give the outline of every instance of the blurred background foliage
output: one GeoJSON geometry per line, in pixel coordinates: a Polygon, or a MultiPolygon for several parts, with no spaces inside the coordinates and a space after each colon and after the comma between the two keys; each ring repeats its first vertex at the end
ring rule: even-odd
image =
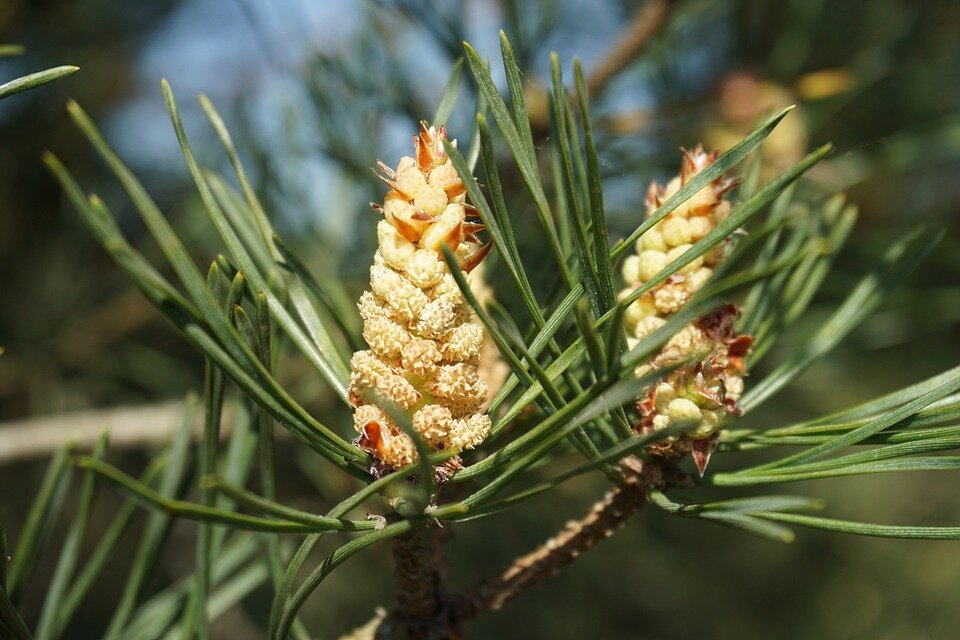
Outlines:
{"type": "MultiPolygon", "coordinates": [[[[168,214],[201,264],[219,252],[165,116],[158,80],[166,76],[182,97],[205,91],[221,109],[278,229],[323,277],[340,277],[351,292],[362,291],[376,235],[367,203],[383,194],[370,168],[378,157],[392,165],[404,150],[417,121],[432,114],[463,40],[496,59],[498,28],[510,35],[525,75],[531,120],[541,140],[549,135],[545,92],[549,52],[582,57],[590,82],[612,234],[621,236],[637,225],[648,182],[674,173],[678,146],[728,147],[776,107],[800,104],[765,146],[765,171],[772,175],[814,146],[833,140],[838,153],[813,171],[807,187],[819,195],[843,189],[861,209],[855,234],[819,297],[824,310],[834,305],[891,239],[922,224],[948,229],[944,243],[873,318],[773,404],[749,416],[755,426],[775,416],[779,424],[837,409],[946,369],[960,359],[960,5],[950,0],[766,1],[504,0],[274,0],[4,0],[0,5],[0,42],[26,45],[26,56],[0,59],[0,79],[59,64],[77,64],[82,71],[66,80],[0,104],[0,275],[5,295],[0,320],[0,430],[39,416],[58,416],[66,426],[76,411],[127,405],[157,406],[201,385],[202,359],[171,331],[93,241],[38,160],[43,149],[53,149],[86,185],[119,206],[115,184],[64,115],[68,96],[84,106],[168,214]],[[618,59],[618,45],[656,10],[663,21],[647,46],[618,59]]],[[[556,638],[814,637],[951,638],[959,625],[960,559],[954,543],[859,539],[803,530],[790,547],[759,541],[734,531],[665,517],[651,511],[575,568],[473,628],[473,637],[529,638],[530,630],[556,638]]],[[[931,473],[865,477],[811,487],[846,517],[889,522],[956,522],[960,509],[931,473]]],[[[600,490],[600,479],[566,485],[514,516],[508,536],[499,518],[464,528],[452,551],[463,582],[538,541],[600,490]]],[[[391,585],[364,578],[385,565],[386,549],[378,549],[335,574],[307,616],[333,632],[348,629],[390,596],[391,585]]],[[[282,501],[319,510],[339,493],[308,453],[283,445],[282,501]]],[[[0,518],[14,541],[44,465],[27,458],[0,466],[0,518]]],[[[123,566],[113,566],[66,636],[98,638],[122,584],[123,566]]],[[[348,424],[308,367],[293,359],[281,368],[285,382],[330,424],[348,424]]],[[[207,164],[219,158],[196,104],[184,99],[181,109],[196,148],[207,164]]],[[[534,257],[545,252],[528,205],[522,196],[515,199],[521,252],[534,257]]],[[[217,637],[259,638],[246,620],[263,616],[251,603],[216,624],[217,637]]],[[[469,137],[475,93],[465,81],[449,125],[453,136],[469,137]]],[[[115,210],[125,231],[149,258],[157,254],[133,210],[115,210]]],[[[172,578],[191,566],[173,547],[161,560],[160,577],[172,578]]],[[[174,534],[191,550],[195,526],[180,523],[174,534]]],[[[26,618],[35,616],[43,599],[38,592],[23,607],[26,618]]],[[[130,449],[126,466],[141,467],[147,452],[130,449]]],[[[503,185],[508,194],[521,194],[520,180],[503,185]]]]}

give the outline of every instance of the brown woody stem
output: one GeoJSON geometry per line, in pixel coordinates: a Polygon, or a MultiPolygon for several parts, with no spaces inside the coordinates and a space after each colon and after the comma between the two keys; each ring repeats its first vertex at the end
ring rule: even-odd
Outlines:
{"type": "Polygon", "coordinates": [[[570,522],[564,530],[529,553],[517,559],[498,576],[481,582],[458,595],[452,603],[454,619],[460,624],[483,613],[497,610],[522,593],[553,577],[597,543],[611,536],[627,522],[647,501],[651,488],[661,485],[663,475],[660,465],[631,457],[621,461],[623,479],[598,502],[594,505],[586,516],[580,520],[570,522]]]}
{"type": "Polygon", "coordinates": [[[451,598],[444,593],[443,578],[448,530],[425,531],[421,527],[398,537],[394,543],[398,605],[395,611],[387,615],[381,612],[371,621],[340,640],[398,640],[412,638],[432,640],[461,640],[462,624],[482,614],[498,610],[511,600],[556,575],[597,543],[611,536],[642,508],[653,488],[685,484],[687,477],[667,461],[643,461],[635,457],[628,457],[620,462],[621,480],[579,520],[568,523],[565,529],[529,553],[516,559],[499,575],[481,582],[451,598]],[[429,534],[424,545],[423,533],[429,534]]]}
{"type": "Polygon", "coordinates": [[[449,637],[449,610],[447,606],[443,586],[443,567],[446,561],[447,532],[442,530],[428,531],[422,525],[395,538],[393,548],[397,594],[397,607],[378,628],[376,638],[444,639],[449,637]]]}

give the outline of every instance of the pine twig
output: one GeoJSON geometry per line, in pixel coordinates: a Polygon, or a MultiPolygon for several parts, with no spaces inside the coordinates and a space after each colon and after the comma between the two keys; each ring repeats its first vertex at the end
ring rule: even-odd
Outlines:
{"type": "MultiPolygon", "coordinates": [[[[587,76],[586,85],[589,97],[593,99],[600,95],[617,75],[625,69],[642,53],[653,38],[658,34],[669,18],[671,6],[676,0],[645,0],[610,49],[602,54],[595,67],[587,76]]],[[[534,102],[529,105],[527,115],[531,122],[532,129],[540,136],[547,136],[549,129],[549,109],[535,108],[536,104],[546,105],[546,97],[544,93],[543,100],[534,102]]],[[[578,98],[575,91],[571,91],[571,98],[576,105],[578,98]]]]}
{"type": "Polygon", "coordinates": [[[397,597],[402,617],[412,620],[422,620],[432,618],[438,603],[437,593],[439,578],[427,557],[428,553],[423,544],[421,527],[417,527],[395,539],[392,551],[395,564],[395,575],[398,591],[397,597]]]}
{"type": "Polygon", "coordinates": [[[446,561],[446,545],[449,537],[444,531],[428,532],[421,526],[395,538],[393,548],[397,594],[397,608],[376,627],[376,638],[382,640],[388,639],[447,640],[460,636],[451,626],[450,612],[444,590],[442,569],[446,561]]]}
{"type": "MultiPolygon", "coordinates": [[[[449,598],[445,586],[448,551],[454,530],[449,526],[438,526],[426,530],[420,528],[426,539],[420,539],[420,548],[410,549],[406,541],[397,540],[394,550],[396,559],[399,546],[412,553],[404,552],[399,562],[395,562],[397,573],[400,566],[415,562],[413,570],[426,576],[426,580],[433,582],[433,591],[423,598],[424,604],[431,595],[436,598],[432,616],[428,622],[429,634],[422,637],[434,637],[446,640],[455,640],[461,637],[458,626],[452,615],[449,598]]],[[[346,634],[341,636],[339,640],[398,640],[402,638],[415,637],[415,629],[409,629],[398,610],[388,613],[386,609],[378,608],[370,620],[346,634]]],[[[448,500],[458,500],[467,489],[462,485],[446,485],[444,494],[448,500]]],[[[397,576],[397,587],[400,594],[405,593],[409,586],[409,581],[415,580],[410,573],[405,573],[402,579],[397,576]]],[[[423,605],[424,610],[432,607],[423,605]]]]}
{"type": "Polygon", "coordinates": [[[498,576],[481,582],[459,594],[453,601],[454,619],[461,623],[485,613],[498,610],[511,600],[555,576],[600,541],[610,537],[626,523],[647,501],[650,490],[663,483],[663,471],[658,464],[642,461],[634,456],[620,463],[623,479],[589,510],[583,519],[569,522],[564,530],[529,553],[517,559],[498,576]]]}
{"type": "Polygon", "coordinates": [[[613,78],[636,58],[667,21],[672,0],[647,0],[639,9],[616,43],[602,58],[587,78],[587,88],[590,96],[595,97],[602,92],[613,78]]]}

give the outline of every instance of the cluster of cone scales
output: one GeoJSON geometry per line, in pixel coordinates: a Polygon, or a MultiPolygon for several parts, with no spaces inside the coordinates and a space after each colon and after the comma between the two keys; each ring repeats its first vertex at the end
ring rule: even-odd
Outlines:
{"type": "MultiPolygon", "coordinates": [[[[684,356],[685,363],[672,369],[663,380],[651,388],[636,404],[641,417],[635,427],[642,436],[682,423],[692,425],[680,434],[672,434],[647,449],[651,454],[664,458],[675,458],[691,453],[701,477],[705,471],[726,418],[740,415],[738,401],[743,391],[747,356],[753,341],[752,336],[736,334],[733,327],[739,311],[734,305],[725,305],[692,323],[689,330],[697,335],[692,351],[684,356]]],[[[673,366],[679,354],[660,354],[650,366],[673,366]]]]}
{"type": "Polygon", "coordinates": [[[490,420],[483,409],[489,388],[478,374],[479,356],[484,338],[483,328],[457,286],[443,256],[443,246],[451,248],[462,271],[468,274],[489,253],[490,245],[481,243],[476,236],[484,227],[473,221],[476,212],[465,202],[465,188],[444,149],[445,129],[422,126],[414,141],[414,156],[402,158],[394,171],[380,162],[383,181],[391,188],[382,205],[373,205],[384,216],[377,226],[378,246],[370,272],[370,290],[363,294],[358,304],[363,323],[363,335],[370,349],[356,352],[352,357],[350,395],[355,408],[354,417],[358,446],[375,456],[375,469],[389,470],[405,466],[417,460],[417,450],[410,433],[401,429],[393,418],[399,410],[412,429],[431,449],[459,452],[479,445],[490,431],[490,420]]]}
{"type": "MultiPolygon", "coordinates": [[[[662,430],[679,423],[692,425],[687,431],[667,437],[649,448],[649,454],[671,459],[691,453],[701,476],[705,471],[725,419],[740,412],[737,402],[742,392],[746,369],[744,360],[753,338],[736,334],[733,326],[739,311],[732,305],[725,306],[685,326],[673,336],[650,362],[637,368],[638,375],[662,368],[672,368],[671,372],[638,401],[637,408],[641,416],[634,428],[643,435],[662,430]]],[[[636,253],[624,261],[622,272],[627,286],[619,296],[625,298],[681,256],[729,215],[732,206],[724,195],[737,184],[733,179],[721,176],[706,185],[650,229],[637,241],[636,253]]],[[[628,344],[631,348],[642,338],[666,324],[712,276],[715,268],[726,257],[727,243],[723,242],[704,255],[697,258],[629,306],[624,314],[628,344]]],[[[646,198],[646,217],[650,216],[694,176],[716,160],[718,152],[705,153],[699,145],[693,152],[683,151],[680,173],[664,187],[652,182],[646,198]]]]}

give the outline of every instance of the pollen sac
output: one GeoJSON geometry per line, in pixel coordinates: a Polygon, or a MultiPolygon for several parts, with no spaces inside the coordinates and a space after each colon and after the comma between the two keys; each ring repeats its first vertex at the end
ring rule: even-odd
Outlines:
{"type": "Polygon", "coordinates": [[[379,163],[383,181],[390,187],[382,205],[373,208],[384,215],[377,228],[378,249],[370,270],[370,288],[357,303],[363,322],[363,336],[370,349],[356,352],[352,357],[350,395],[355,406],[354,421],[358,434],[357,445],[374,456],[376,469],[397,469],[417,460],[417,449],[411,437],[396,425],[389,412],[376,404],[381,397],[406,414],[414,431],[433,449],[460,451],[478,446],[489,433],[491,422],[484,409],[489,390],[478,370],[485,332],[450,274],[442,252],[446,246],[455,254],[460,270],[466,274],[480,264],[490,247],[476,240],[483,226],[467,221],[466,189],[444,149],[445,129],[422,126],[414,139],[414,155],[402,158],[395,170],[379,163]]]}
{"type": "MultiPolygon", "coordinates": [[[[637,368],[638,375],[659,369],[672,369],[660,383],[648,389],[636,404],[641,417],[635,428],[641,434],[650,434],[681,424],[690,425],[681,432],[672,433],[647,449],[651,455],[669,459],[691,454],[701,475],[705,470],[725,420],[740,413],[738,402],[744,386],[745,358],[753,341],[750,336],[735,334],[734,324],[739,312],[733,305],[726,305],[677,331],[652,360],[637,368]]],[[[671,316],[679,312],[695,293],[704,287],[726,255],[727,243],[722,242],[702,256],[687,257],[694,244],[715,229],[730,214],[731,206],[724,196],[736,184],[735,180],[721,176],[706,185],[650,229],[636,243],[636,254],[623,261],[622,272],[627,287],[620,294],[621,299],[628,298],[634,290],[657,277],[665,268],[680,260],[682,266],[628,306],[624,315],[628,346],[633,347],[643,338],[665,325],[671,316]]],[[[680,173],[664,186],[653,183],[648,190],[645,215],[650,217],[698,173],[713,163],[719,154],[705,153],[699,145],[692,153],[684,150],[680,173]]]]}

